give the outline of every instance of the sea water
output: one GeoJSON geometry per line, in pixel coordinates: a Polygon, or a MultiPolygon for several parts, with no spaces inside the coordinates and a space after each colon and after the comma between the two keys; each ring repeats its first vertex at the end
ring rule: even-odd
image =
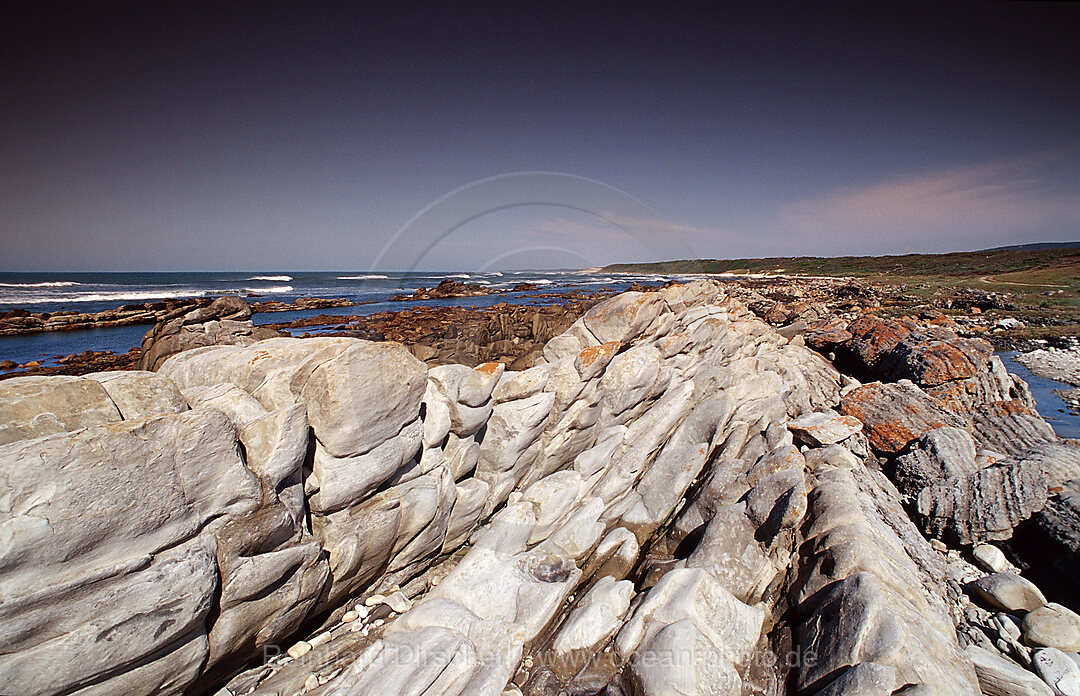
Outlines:
{"type": "MultiPolygon", "coordinates": [[[[606,286],[621,291],[634,282],[663,282],[668,277],[653,275],[589,273],[570,271],[437,272],[433,271],[387,272],[340,271],[326,272],[264,271],[256,272],[164,273],[0,273],[0,314],[15,308],[37,313],[65,311],[92,313],[123,306],[163,300],[238,295],[252,302],[273,300],[288,303],[302,297],[344,298],[362,304],[349,307],[256,314],[253,319],[256,324],[282,323],[320,314],[363,315],[418,306],[488,306],[502,302],[529,304],[537,302],[535,292],[565,293],[575,288],[595,290],[606,286]],[[419,287],[432,288],[445,278],[506,290],[524,282],[538,286],[535,291],[441,300],[390,302],[393,295],[409,295],[419,287]]],[[[21,364],[34,360],[51,363],[58,357],[88,350],[124,352],[140,344],[149,324],[103,329],[85,329],[0,337],[0,360],[12,360],[21,364]]]]}

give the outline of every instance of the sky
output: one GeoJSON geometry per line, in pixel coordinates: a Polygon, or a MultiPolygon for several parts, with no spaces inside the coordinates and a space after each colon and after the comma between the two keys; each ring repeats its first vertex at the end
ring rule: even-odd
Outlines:
{"type": "Polygon", "coordinates": [[[640,6],[561,3],[435,4],[353,8],[351,3],[139,3],[5,2],[0,10],[0,270],[290,270],[404,268],[479,270],[592,266],[615,262],[801,255],[850,255],[968,250],[1018,243],[1080,240],[1080,3],[654,3],[640,6]]]}

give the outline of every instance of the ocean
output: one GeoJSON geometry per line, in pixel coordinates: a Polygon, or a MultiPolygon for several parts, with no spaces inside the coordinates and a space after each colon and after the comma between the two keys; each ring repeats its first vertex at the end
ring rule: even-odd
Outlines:
{"type": "MultiPolygon", "coordinates": [[[[620,290],[635,282],[664,282],[668,276],[595,273],[578,271],[530,271],[474,272],[439,271],[383,272],[344,271],[322,272],[263,271],[259,272],[157,273],[0,273],[0,314],[15,308],[36,312],[66,311],[96,312],[127,305],[168,299],[238,295],[250,300],[291,302],[300,297],[344,298],[369,304],[340,308],[255,314],[253,319],[256,324],[279,323],[319,314],[363,315],[415,306],[489,306],[500,302],[527,303],[536,301],[522,293],[414,302],[389,302],[397,294],[410,294],[419,287],[431,288],[446,278],[507,290],[522,282],[538,285],[538,291],[565,292],[574,288],[595,289],[606,286],[620,290]]],[[[149,325],[10,336],[0,336],[0,360],[12,360],[21,364],[34,360],[52,363],[57,357],[89,350],[123,352],[139,344],[149,325]]]]}

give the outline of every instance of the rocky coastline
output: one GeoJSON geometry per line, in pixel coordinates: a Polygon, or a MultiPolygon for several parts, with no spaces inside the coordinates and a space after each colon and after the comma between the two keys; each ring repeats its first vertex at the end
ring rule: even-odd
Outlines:
{"type": "Polygon", "coordinates": [[[1080,596],[1080,445],[1060,438],[1038,415],[1025,382],[1007,372],[988,341],[945,316],[883,316],[860,309],[877,298],[839,294],[818,308],[707,280],[587,301],[546,316],[544,307],[499,307],[471,318],[432,314],[423,319],[378,315],[333,327],[368,337],[413,339],[409,345],[348,336],[263,337],[243,301],[227,297],[158,323],[148,334],[139,358],[144,369],[61,376],[21,376],[0,382],[0,524],[6,532],[0,575],[0,694],[454,695],[957,694],[1073,694],[1080,682],[1080,596]],[[526,346],[510,365],[452,345],[485,337],[526,346]]]}
{"type": "Polygon", "coordinates": [[[535,291],[537,286],[531,283],[521,283],[511,288],[501,289],[475,283],[469,283],[447,278],[433,288],[420,287],[409,295],[400,294],[392,297],[390,301],[415,301],[437,299],[450,299],[474,297],[522,292],[535,291]]]}
{"type": "MultiPolygon", "coordinates": [[[[91,313],[63,310],[54,312],[36,313],[21,309],[15,309],[0,314],[0,336],[16,335],[97,328],[107,328],[158,323],[210,305],[214,298],[196,298],[192,299],[173,299],[156,302],[122,305],[114,309],[91,313]]],[[[253,312],[279,312],[354,306],[358,303],[342,298],[303,297],[289,304],[278,301],[256,301],[250,304],[253,312]]],[[[257,299],[257,295],[249,295],[248,299],[257,299]]]]}

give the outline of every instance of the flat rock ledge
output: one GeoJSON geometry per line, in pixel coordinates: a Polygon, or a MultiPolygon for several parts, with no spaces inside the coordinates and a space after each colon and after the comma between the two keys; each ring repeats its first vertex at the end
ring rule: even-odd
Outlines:
{"type": "Polygon", "coordinates": [[[1034,414],[1024,384],[997,367],[981,343],[958,343],[941,331],[871,324],[829,328],[829,348],[861,356],[880,381],[862,385],[795,336],[782,336],[708,280],[649,292],[628,292],[600,303],[550,341],[528,369],[509,370],[501,363],[428,367],[401,345],[348,338],[262,338],[248,334],[244,306],[209,306],[149,336],[148,370],[69,377],[18,377],[0,383],[0,693],[426,696],[943,694],[1075,694],[1080,628],[1074,597],[1045,596],[1008,543],[1016,526],[1045,523],[1058,547],[1076,553],[1076,516],[1064,511],[1080,471],[1080,458],[1034,414]]]}

